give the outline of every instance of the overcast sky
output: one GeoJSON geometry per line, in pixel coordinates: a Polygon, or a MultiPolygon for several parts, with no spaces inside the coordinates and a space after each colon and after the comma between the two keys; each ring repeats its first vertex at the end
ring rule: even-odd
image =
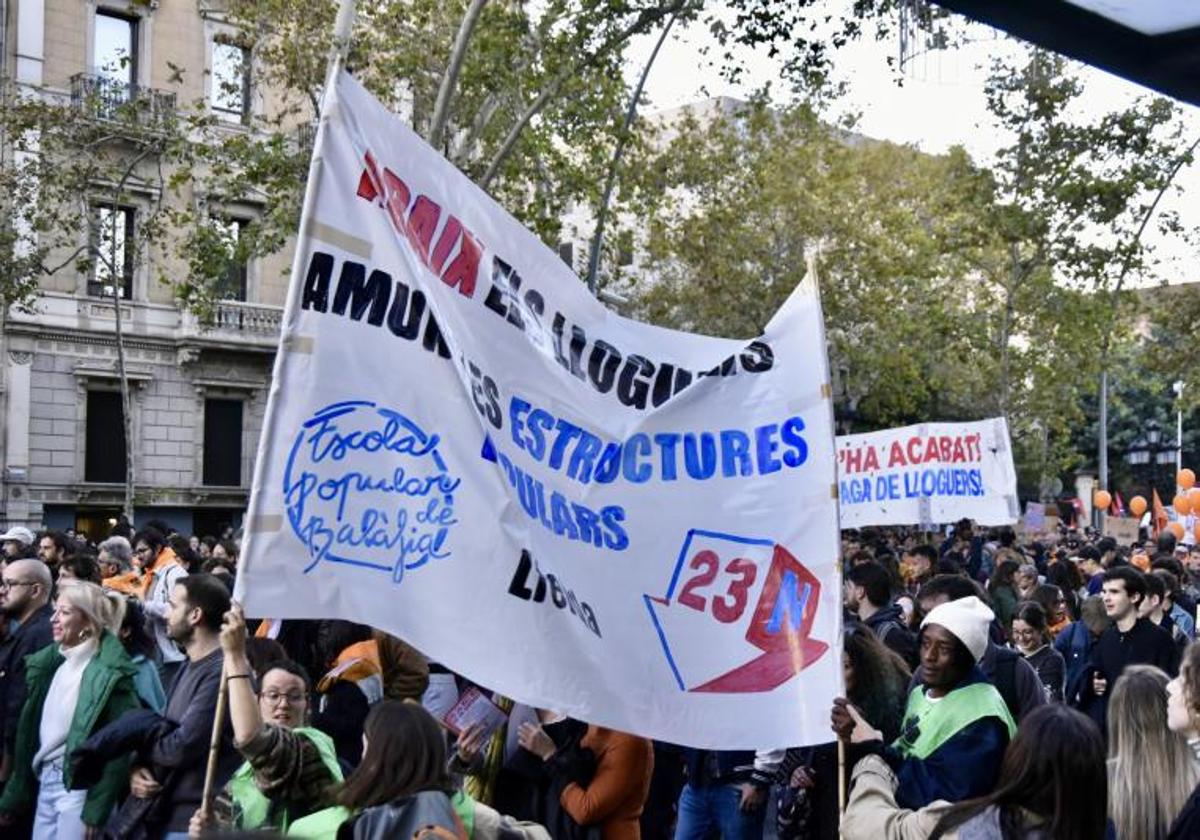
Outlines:
{"type": "MultiPolygon", "coordinates": [[[[849,83],[848,95],[837,104],[837,112],[859,112],[859,129],[866,135],[914,145],[926,151],[939,152],[959,143],[978,160],[987,161],[1004,140],[990,129],[982,90],[988,61],[999,53],[1015,53],[1021,46],[986,27],[963,24],[971,42],[956,50],[928,52],[906,63],[902,85],[897,85],[897,73],[887,65],[887,56],[899,56],[898,39],[877,42],[870,37],[836,52],[836,77],[849,83]]],[[[647,87],[653,111],[719,95],[741,97],[779,77],[778,64],[760,55],[747,54],[743,61],[748,70],[745,82],[733,87],[697,58],[698,48],[712,41],[700,26],[686,30],[674,29],[651,72],[647,87]]],[[[1085,110],[1097,114],[1122,107],[1147,91],[1142,87],[1090,67],[1075,65],[1085,82],[1085,110]]],[[[1200,281],[1200,250],[1161,237],[1155,232],[1152,239],[1164,261],[1161,274],[1169,282],[1200,281]]],[[[1184,193],[1166,198],[1160,207],[1179,210],[1185,223],[1200,227],[1200,163],[1195,163],[1178,176],[1184,193]]],[[[630,50],[629,77],[636,80],[658,36],[642,39],[630,50]]],[[[1190,140],[1200,135],[1200,108],[1182,104],[1190,140]]],[[[831,12],[843,6],[842,0],[830,0],[831,12]]],[[[1146,277],[1144,283],[1158,282],[1160,278],[1146,277]]],[[[777,96],[784,97],[788,92],[778,89],[777,96]]]]}

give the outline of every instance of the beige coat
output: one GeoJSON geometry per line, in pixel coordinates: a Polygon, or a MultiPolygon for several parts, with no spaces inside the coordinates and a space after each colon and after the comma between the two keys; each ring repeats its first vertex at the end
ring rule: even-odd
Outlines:
{"type": "MultiPolygon", "coordinates": [[[[897,778],[885,761],[878,756],[870,755],[859,761],[853,770],[849,798],[842,822],[842,840],[927,840],[942,814],[951,805],[947,802],[939,801],[917,811],[902,809],[895,801],[897,778]]],[[[952,831],[942,836],[947,840],[956,840],[957,832],[952,831]]]]}

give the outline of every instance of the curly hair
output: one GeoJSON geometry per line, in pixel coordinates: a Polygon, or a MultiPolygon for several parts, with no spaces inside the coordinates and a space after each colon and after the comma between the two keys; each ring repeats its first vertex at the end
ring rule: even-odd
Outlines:
{"type": "Polygon", "coordinates": [[[853,676],[853,686],[848,689],[848,699],[862,711],[864,718],[883,733],[886,741],[892,741],[899,735],[907,690],[911,675],[904,660],[881,642],[872,630],[860,624],[847,631],[844,640],[844,648],[853,676]]]}
{"type": "Polygon", "coordinates": [[[1183,654],[1180,670],[1180,675],[1183,681],[1187,708],[1194,722],[1200,725],[1200,643],[1191,643],[1183,654]]]}

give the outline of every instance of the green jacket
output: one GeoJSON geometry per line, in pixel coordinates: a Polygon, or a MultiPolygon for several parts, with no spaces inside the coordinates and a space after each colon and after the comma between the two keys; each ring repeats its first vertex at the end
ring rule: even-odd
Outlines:
{"type": "Polygon", "coordinates": [[[1009,740],[1016,736],[1017,727],[1002,697],[992,684],[987,682],[978,682],[955,688],[935,703],[929,699],[923,686],[916,686],[910,694],[905,711],[905,721],[918,721],[919,725],[911,735],[906,730],[893,745],[901,756],[924,760],[965,729],[980,720],[990,717],[996,718],[1006,727],[1009,740]]]}
{"type": "MultiPolygon", "coordinates": [[[[260,789],[253,764],[248,759],[234,772],[225,789],[234,806],[234,811],[238,816],[237,827],[246,830],[270,828],[286,832],[292,818],[286,805],[267,796],[260,789]]],[[[307,727],[298,727],[290,732],[305,739],[315,747],[316,757],[322,764],[325,772],[320,775],[324,785],[343,782],[343,775],[332,738],[320,730],[307,727]]],[[[318,775],[311,769],[303,774],[297,773],[297,784],[318,775]]],[[[287,762],[290,768],[301,764],[300,751],[296,750],[296,756],[287,762]]],[[[295,784],[291,790],[279,791],[279,779],[271,778],[278,792],[296,794],[295,784]]],[[[302,817],[320,803],[309,799],[307,811],[301,812],[302,817]]],[[[284,733],[277,731],[276,741],[284,733]]]]}
{"type": "MultiPolygon", "coordinates": [[[[79,695],[65,747],[67,757],[96,731],[140,705],[133,682],[137,669],[116,637],[106,631],[101,635],[97,652],[84,669],[79,695]]],[[[36,801],[38,782],[33,772],[32,761],[39,748],[39,733],[43,708],[55,671],[65,661],[56,644],[51,644],[26,658],[26,701],[22,709],[13,758],[13,772],[0,797],[0,812],[25,813],[31,812],[36,801]]],[[[88,790],[82,817],[85,824],[103,827],[128,781],[131,760],[126,757],[109,762],[99,782],[88,790]]],[[[70,760],[63,762],[64,787],[71,789],[70,760]]]]}

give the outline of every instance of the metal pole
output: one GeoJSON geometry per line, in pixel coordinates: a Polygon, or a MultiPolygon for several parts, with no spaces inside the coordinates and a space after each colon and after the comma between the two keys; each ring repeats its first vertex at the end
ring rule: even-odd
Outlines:
{"type": "MultiPolygon", "coordinates": [[[[351,33],[355,20],[356,0],[340,0],[334,28],[334,41],[330,51],[325,82],[321,95],[317,129],[312,149],[291,273],[291,278],[283,315],[279,348],[275,357],[265,417],[271,418],[280,384],[284,379],[283,370],[291,354],[289,345],[299,311],[300,297],[303,284],[300,278],[306,255],[303,245],[308,224],[316,204],[317,185],[323,165],[323,151],[329,116],[328,102],[332,99],[337,77],[344,65],[349,51],[351,33]]],[[[242,572],[235,585],[235,598],[244,605],[246,601],[245,585],[247,566],[261,513],[261,494],[256,490],[262,486],[272,447],[266,420],[259,441],[246,520],[246,528],[241,558],[242,572]]]]}

